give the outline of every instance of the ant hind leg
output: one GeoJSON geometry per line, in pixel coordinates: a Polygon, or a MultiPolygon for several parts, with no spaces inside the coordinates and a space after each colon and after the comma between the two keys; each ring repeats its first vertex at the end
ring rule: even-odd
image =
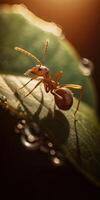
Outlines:
{"type": "Polygon", "coordinates": [[[79,109],[80,104],[83,93],[83,86],[82,85],[74,84],[67,84],[62,87],[68,88],[71,89],[69,88],[76,89],[80,90],[80,93],[78,101],[75,112],[74,111],[74,115],[76,118],[76,114],[79,109]]]}

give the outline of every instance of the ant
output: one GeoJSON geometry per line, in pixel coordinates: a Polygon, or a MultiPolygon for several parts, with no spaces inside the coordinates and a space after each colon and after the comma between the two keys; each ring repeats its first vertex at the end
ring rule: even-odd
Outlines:
{"type": "MultiPolygon", "coordinates": [[[[83,88],[81,85],[77,84],[67,84],[63,85],[63,86],[59,84],[59,81],[63,75],[63,72],[61,71],[56,72],[55,77],[53,80],[52,78],[49,71],[48,67],[44,66],[40,60],[34,55],[27,51],[22,48],[18,47],[15,47],[15,50],[20,52],[32,58],[37,62],[36,66],[32,67],[32,68],[27,70],[24,74],[24,75],[29,77],[31,78],[27,83],[23,85],[20,89],[24,88],[28,83],[34,79],[38,79],[39,80],[37,84],[35,86],[25,97],[32,93],[35,88],[41,83],[43,82],[46,93],[51,92],[52,95],[54,96],[55,102],[59,109],[65,110],[69,110],[71,107],[73,103],[73,95],[70,89],[76,89],[80,90],[80,94],[78,102],[76,109],[74,113],[74,117],[79,109],[79,107],[80,103],[83,92],[83,88]]],[[[44,56],[46,56],[48,48],[48,41],[46,41],[45,46],[44,52],[44,56]]]]}

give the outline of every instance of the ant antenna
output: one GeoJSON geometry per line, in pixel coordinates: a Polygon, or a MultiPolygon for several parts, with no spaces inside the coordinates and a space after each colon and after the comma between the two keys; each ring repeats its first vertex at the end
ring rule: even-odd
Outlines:
{"type": "Polygon", "coordinates": [[[41,65],[42,65],[41,61],[34,55],[27,51],[22,48],[18,47],[15,47],[15,50],[20,52],[28,56],[29,57],[33,58],[35,60],[41,65]]]}
{"type": "Polygon", "coordinates": [[[48,46],[49,42],[50,41],[46,40],[43,48],[44,48],[44,52],[43,63],[45,61],[48,51],[48,46]]]}

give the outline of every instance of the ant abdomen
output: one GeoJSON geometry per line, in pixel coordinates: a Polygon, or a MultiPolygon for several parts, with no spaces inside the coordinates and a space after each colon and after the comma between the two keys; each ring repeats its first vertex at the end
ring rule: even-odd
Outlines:
{"type": "Polygon", "coordinates": [[[60,96],[54,95],[56,105],[57,105],[59,109],[66,110],[70,109],[73,103],[73,95],[71,91],[69,89],[65,88],[59,88],[55,90],[56,94],[57,94],[60,96]],[[60,98],[61,97],[63,98],[60,98]]]}

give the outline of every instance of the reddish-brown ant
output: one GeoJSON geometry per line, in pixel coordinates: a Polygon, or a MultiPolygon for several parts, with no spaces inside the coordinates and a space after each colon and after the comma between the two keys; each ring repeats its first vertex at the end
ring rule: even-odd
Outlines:
{"type": "MultiPolygon", "coordinates": [[[[76,114],[79,109],[80,102],[83,91],[83,89],[81,85],[77,84],[66,84],[62,86],[59,83],[59,81],[63,75],[63,72],[61,71],[56,72],[54,80],[52,78],[49,71],[48,67],[44,66],[40,60],[35,56],[27,51],[19,47],[15,47],[15,51],[16,50],[34,59],[37,63],[37,65],[26,71],[24,75],[29,77],[31,78],[22,88],[26,86],[28,83],[34,79],[40,78],[38,82],[35,86],[26,96],[27,96],[41,83],[45,84],[44,85],[45,90],[47,93],[50,92],[54,95],[55,102],[59,109],[66,110],[70,109],[73,103],[73,95],[70,89],[78,89],[80,90],[80,94],[78,102],[74,115],[76,115],[76,114]]],[[[45,47],[44,55],[46,56],[48,46],[48,42],[46,42],[45,47]]]]}

